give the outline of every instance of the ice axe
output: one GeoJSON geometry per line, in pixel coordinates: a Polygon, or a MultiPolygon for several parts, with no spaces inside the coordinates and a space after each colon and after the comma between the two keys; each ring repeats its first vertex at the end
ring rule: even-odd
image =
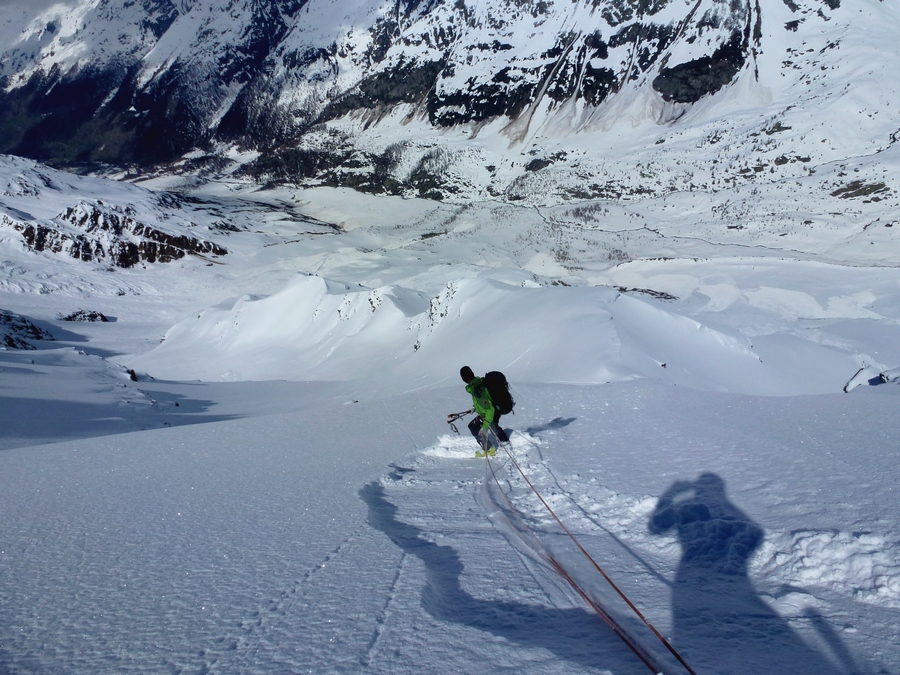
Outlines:
{"type": "Polygon", "coordinates": [[[475,412],[474,408],[466,411],[462,412],[448,414],[447,418],[447,422],[455,433],[459,436],[459,432],[455,424],[455,422],[462,418],[475,412]]]}

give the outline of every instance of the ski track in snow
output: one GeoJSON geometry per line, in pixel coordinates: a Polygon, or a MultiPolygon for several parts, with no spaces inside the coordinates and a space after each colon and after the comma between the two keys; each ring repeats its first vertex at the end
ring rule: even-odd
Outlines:
{"type": "MultiPolygon", "coordinates": [[[[440,437],[437,444],[421,450],[417,458],[368,487],[366,500],[371,508],[370,522],[404,550],[403,569],[409,569],[411,592],[420,581],[422,566],[425,574],[424,588],[420,588],[422,608],[430,621],[439,620],[448,634],[467,633],[474,628],[494,636],[485,646],[470,640],[459,646],[461,652],[441,653],[440,661],[445,669],[471,669],[465,662],[476,663],[486,672],[567,673],[640,672],[615,645],[616,640],[602,622],[581,606],[532,561],[515,554],[486,521],[472,498],[483,477],[484,462],[474,458],[475,442],[469,439],[440,437]],[[568,633],[576,625],[588,644],[582,645],[568,633]],[[427,506],[435,502],[450,506],[438,512],[427,506]]],[[[366,665],[374,672],[393,672],[402,667],[394,655],[379,649],[366,665]]],[[[376,638],[395,636],[403,620],[397,610],[386,614],[376,638]]],[[[389,606],[403,603],[391,590],[389,606]]]]}
{"type": "MultiPolygon", "coordinates": [[[[0,596],[15,622],[2,630],[3,664],[10,673],[63,670],[74,672],[315,672],[418,673],[422,672],[641,673],[647,670],[553,572],[514,546],[493,526],[475,502],[486,473],[470,436],[449,436],[441,415],[468,402],[461,386],[350,404],[345,393],[320,401],[327,388],[310,388],[311,408],[290,412],[1,452],[4,582],[0,596]],[[322,416],[342,419],[337,440],[321,430],[322,416]],[[33,494],[48,495],[32,508],[33,494]]],[[[893,389],[863,387],[861,395],[835,395],[785,400],[707,393],[643,382],[597,386],[517,385],[518,414],[505,418],[521,467],[567,525],[650,619],[702,673],[780,672],[763,658],[789,646],[819,672],[891,673],[898,654],[884,643],[895,621],[900,563],[888,483],[878,480],[892,463],[882,451],[893,431],[880,422],[893,408],[893,389]],[[749,634],[711,622],[699,635],[680,616],[679,575],[686,571],[679,537],[647,529],[662,495],[711,472],[726,480],[728,506],[763,540],[737,578],[753,607],[770,610],[770,628],[749,634]],[[842,454],[841,432],[851,439],[868,433],[872,445],[856,455],[842,454]],[[739,657],[746,642],[757,656],[742,666],[739,657]],[[871,481],[864,500],[856,484],[871,481]]],[[[512,499],[536,531],[552,535],[553,520],[500,456],[495,463],[512,499]]],[[[298,395],[306,385],[275,389],[272,398],[298,395]]],[[[726,539],[704,534],[713,550],[726,539]]],[[[790,675],[805,671],[787,656],[790,675]]],[[[683,492],[682,506],[696,498],[683,492]]]]}
{"type": "MultiPolygon", "coordinates": [[[[252,670],[252,665],[258,658],[260,644],[267,640],[268,633],[278,630],[272,626],[287,618],[296,602],[302,601],[307,584],[313,582],[315,576],[321,573],[360,533],[356,530],[310,569],[291,586],[283,590],[274,598],[251,614],[251,619],[238,623],[238,628],[246,631],[231,648],[237,650],[236,663],[227,661],[219,668],[217,663],[210,664],[208,672],[229,672],[235,669],[242,671],[252,670]]],[[[226,642],[229,638],[221,638],[220,642],[226,642]]]]}
{"type": "MultiPolygon", "coordinates": [[[[896,607],[898,580],[897,530],[883,523],[875,531],[825,530],[765,528],[762,545],[747,562],[748,574],[755,588],[754,593],[784,620],[777,639],[794,639],[793,632],[840,671],[883,672],[884,666],[879,664],[881,650],[850,652],[837,635],[840,630],[845,637],[872,630],[861,625],[885,620],[896,607]],[[821,616],[830,616],[838,625],[829,625],[821,616]],[[857,661],[871,659],[867,667],[857,661]]],[[[648,581],[658,581],[656,592],[678,580],[679,557],[687,555],[675,537],[649,534],[646,523],[652,522],[659,499],[650,495],[622,494],[605,487],[597,475],[609,467],[609,460],[585,461],[584,455],[574,464],[582,470],[557,478],[548,466],[560,463],[544,459],[544,444],[529,438],[524,447],[530,451],[518,460],[545,499],[589,549],[596,545],[598,559],[610,562],[613,570],[621,561],[623,551],[628,553],[619,573],[636,579],[643,573],[648,581]]],[[[511,491],[519,496],[515,503],[534,519],[537,526],[552,527],[552,520],[530,491],[521,486],[511,491]]],[[[565,451],[567,428],[575,419],[556,419],[555,429],[543,430],[540,435],[563,436],[550,445],[552,458],[565,451]]],[[[836,439],[823,439],[820,431],[816,439],[804,433],[810,451],[833,455],[828,448],[836,439]]],[[[707,539],[693,542],[714,551],[716,536],[708,529],[707,539]]],[[[694,499],[705,478],[701,477],[682,498],[694,499]]],[[[783,500],[782,494],[765,487],[759,493],[775,501],[783,500]]],[[[741,459],[738,447],[725,451],[732,461],[741,459]]],[[[668,435],[678,437],[681,433],[676,426],[668,429],[668,435]]],[[[842,458],[842,469],[852,471],[847,458],[842,458]]],[[[569,437],[569,441],[584,447],[583,439],[569,437]]],[[[714,662],[702,657],[709,667],[716,667],[714,662]]],[[[654,604],[651,596],[644,596],[649,606],[654,604]]],[[[681,444],[700,440],[681,438],[681,444]]],[[[606,429],[603,436],[609,439],[610,429],[606,429]]],[[[820,666],[806,665],[813,672],[820,666]]],[[[660,627],[668,625],[663,615],[660,627]]],[[[644,589],[637,585],[638,598],[644,589]]],[[[726,519],[745,517],[725,515],[726,519]]],[[[662,430],[653,429],[651,436],[662,430]]]]}
{"type": "MultiPolygon", "coordinates": [[[[877,536],[855,533],[765,531],[765,542],[751,564],[754,583],[760,588],[785,588],[776,598],[760,589],[758,595],[782,620],[772,630],[773,647],[796,642],[794,649],[810,649],[810,664],[795,664],[794,672],[842,672],[842,668],[860,668],[851,652],[821,617],[820,611],[835,603],[850,599],[886,608],[895,608],[897,583],[900,577],[895,546],[877,536]],[[857,587],[878,589],[874,592],[863,592],[857,587]]],[[[653,536],[645,529],[658,500],[650,495],[631,496],[615,493],[592,478],[587,481],[577,474],[559,480],[543,458],[541,434],[564,428],[570,420],[556,419],[534,437],[528,433],[513,433],[512,452],[536,489],[584,545],[593,550],[603,566],[607,560],[626,583],[637,581],[636,592],[650,607],[649,616],[656,614],[653,604],[673,586],[680,550],[675,536],[653,536]]],[[[504,489],[535,532],[555,529],[555,522],[537,497],[511,468],[510,461],[501,454],[493,460],[504,489]]],[[[413,475],[418,476],[434,462],[470,460],[476,444],[470,439],[443,435],[434,446],[425,449],[413,475]]],[[[539,577],[546,589],[559,595],[559,580],[546,571],[539,577]]],[[[714,655],[694,655],[704,667],[699,672],[718,672],[714,655]]],[[[657,614],[658,628],[671,635],[672,627],[667,616],[657,614]]],[[[404,476],[401,483],[410,484],[422,481],[404,476]]],[[[845,627],[844,636],[853,636],[857,629],[845,627]]],[[[725,672],[756,672],[753,667],[725,672]]],[[[597,631],[607,630],[601,623],[597,631]]],[[[717,641],[710,637],[709,647],[717,641]]]]}

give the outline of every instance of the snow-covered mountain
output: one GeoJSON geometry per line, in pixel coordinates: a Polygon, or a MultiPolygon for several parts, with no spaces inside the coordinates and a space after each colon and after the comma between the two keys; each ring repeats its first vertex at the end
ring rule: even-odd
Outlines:
{"type": "Polygon", "coordinates": [[[822,164],[880,152],[896,142],[900,121],[890,111],[900,80],[890,57],[900,21],[897,5],[879,0],[718,0],[438,1],[234,0],[225,6],[212,0],[145,0],[133,3],[77,0],[41,9],[6,8],[0,29],[0,150],[66,165],[165,166],[192,174],[242,171],[261,180],[320,182],[372,191],[450,199],[495,197],[542,202],[597,197],[658,195],[680,190],[713,190],[805,176],[822,164]]]}
{"type": "MultiPolygon", "coordinates": [[[[444,415],[472,405],[456,372],[462,363],[509,374],[518,406],[505,420],[517,463],[580,542],[699,673],[798,675],[898,673],[900,652],[894,642],[900,587],[896,446],[900,312],[900,276],[892,226],[853,224],[856,215],[785,238],[751,226],[702,239],[711,197],[688,193],[631,204],[602,202],[541,208],[495,202],[459,205],[329,188],[256,190],[236,183],[211,185],[178,198],[131,184],[65,174],[24,160],[3,158],[0,206],[23,221],[48,224],[75,203],[102,201],[113,214],[128,207],[159,230],[190,233],[227,246],[228,255],[122,267],[31,249],[14,228],[0,228],[0,584],[7,622],[0,622],[0,672],[139,673],[173,671],[391,673],[500,672],[627,675],[649,671],[540,557],[545,546],[581,587],[604,588],[503,454],[491,466],[520,519],[502,520],[505,497],[484,501],[493,480],[471,437],[451,435],[444,415]],[[106,321],[71,321],[102,314],[106,321]]],[[[833,203],[877,211],[887,203],[837,197],[833,203]]],[[[822,210],[805,192],[789,201],[795,210],[822,210]]],[[[773,192],[759,192],[761,210],[774,203],[773,192]]]]}

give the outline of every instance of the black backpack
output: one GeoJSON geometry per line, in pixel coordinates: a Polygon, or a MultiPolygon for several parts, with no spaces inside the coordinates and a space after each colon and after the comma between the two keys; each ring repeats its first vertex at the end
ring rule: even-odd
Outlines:
{"type": "Polygon", "coordinates": [[[515,402],[511,395],[507,380],[504,374],[498,371],[492,371],[485,374],[483,380],[483,384],[487,389],[494,405],[502,416],[511,413],[515,405],[515,402]]]}

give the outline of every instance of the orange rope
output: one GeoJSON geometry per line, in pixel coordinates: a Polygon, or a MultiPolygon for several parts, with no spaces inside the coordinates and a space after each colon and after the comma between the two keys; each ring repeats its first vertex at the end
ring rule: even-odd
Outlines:
{"type": "MultiPolygon", "coordinates": [[[[696,675],[696,673],[673,647],[644,616],[628,597],[624,594],[574,536],[536,489],[511,453],[507,444],[503,444],[506,452],[512,462],[525,481],[559,525],[581,552],[639,618],[691,675],[696,675]]],[[[557,569],[577,590],[584,597],[583,593],[568,576],[557,569]]],[[[502,494],[503,492],[488,458],[488,462],[495,480],[502,494]]],[[[511,508],[514,508],[506,495],[504,495],[511,508]]],[[[593,608],[594,603],[589,602],[593,608]]]]}

